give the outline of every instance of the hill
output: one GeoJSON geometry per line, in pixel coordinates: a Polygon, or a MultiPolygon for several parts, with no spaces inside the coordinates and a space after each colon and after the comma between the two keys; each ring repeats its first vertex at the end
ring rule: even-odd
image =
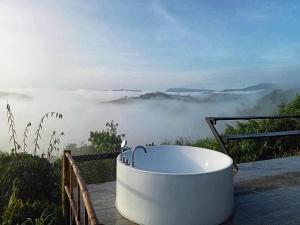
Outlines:
{"type": "Polygon", "coordinates": [[[127,96],[117,99],[109,101],[103,102],[105,103],[124,104],[135,103],[133,102],[144,101],[152,100],[161,101],[165,100],[172,101],[178,101],[192,103],[198,103],[213,102],[230,100],[234,99],[238,99],[241,95],[234,94],[228,93],[208,93],[205,95],[200,97],[188,95],[170,94],[165,93],[161,92],[151,92],[135,97],[127,97],[127,96]]]}
{"type": "Polygon", "coordinates": [[[269,91],[276,88],[276,85],[271,83],[262,83],[260,84],[254,85],[243,88],[237,89],[225,89],[220,92],[229,92],[246,91],[269,91]]]}

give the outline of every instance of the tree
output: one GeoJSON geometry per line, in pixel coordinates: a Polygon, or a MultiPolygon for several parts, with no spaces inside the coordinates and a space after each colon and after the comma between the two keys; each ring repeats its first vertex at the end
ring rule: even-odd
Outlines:
{"type": "Polygon", "coordinates": [[[106,125],[106,129],[103,130],[99,132],[100,131],[91,131],[89,140],[94,147],[96,148],[97,152],[101,152],[116,151],[120,150],[120,145],[122,140],[125,136],[125,134],[118,134],[117,129],[118,125],[120,124],[116,123],[112,120],[111,122],[107,122],[106,125]]]}

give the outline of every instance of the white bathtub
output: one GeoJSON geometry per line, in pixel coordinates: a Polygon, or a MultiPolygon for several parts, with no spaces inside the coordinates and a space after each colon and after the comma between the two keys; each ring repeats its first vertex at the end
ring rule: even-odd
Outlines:
{"type": "MultiPolygon", "coordinates": [[[[119,213],[126,218],[138,224],[149,225],[206,225],[219,224],[225,221],[232,215],[234,208],[233,185],[232,159],[226,155],[215,151],[201,148],[181,146],[169,146],[163,146],[147,147],[147,154],[141,149],[137,150],[135,156],[135,168],[124,164],[117,158],[116,204],[119,213]]],[[[131,151],[127,151],[123,154],[127,159],[131,160],[131,151]]]]}

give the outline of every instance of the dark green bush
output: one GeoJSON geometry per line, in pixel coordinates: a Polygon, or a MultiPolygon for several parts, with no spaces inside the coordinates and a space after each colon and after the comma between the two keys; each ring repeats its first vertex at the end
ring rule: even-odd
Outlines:
{"type": "Polygon", "coordinates": [[[29,218],[33,220],[42,216],[40,215],[52,215],[54,221],[56,225],[63,225],[62,214],[62,210],[55,204],[51,204],[43,202],[37,201],[32,201],[28,200],[25,202],[18,198],[18,189],[13,185],[13,190],[7,206],[3,214],[2,219],[2,225],[14,225],[21,224],[29,218]]]}
{"type": "MultiPolygon", "coordinates": [[[[14,205],[9,204],[11,199],[16,198],[18,203],[22,202],[22,204],[17,207],[17,213],[13,213],[13,218],[9,220],[23,222],[28,217],[33,216],[32,218],[39,217],[44,209],[48,209],[52,211],[59,211],[58,206],[60,203],[60,162],[55,162],[52,164],[46,159],[24,153],[12,154],[3,153],[5,154],[0,154],[0,215],[4,215],[0,219],[0,223],[5,222],[1,219],[4,219],[9,215],[11,210],[15,208],[14,205]]],[[[10,224],[17,224],[14,222],[10,224]]]]}

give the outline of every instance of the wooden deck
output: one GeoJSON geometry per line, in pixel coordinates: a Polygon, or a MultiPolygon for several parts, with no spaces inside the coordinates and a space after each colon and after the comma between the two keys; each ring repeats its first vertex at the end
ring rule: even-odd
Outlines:
{"type": "MultiPolygon", "coordinates": [[[[235,214],[224,225],[273,225],[300,225],[300,157],[292,157],[248,163],[240,164],[238,166],[240,170],[234,178],[235,198],[235,214]]],[[[88,187],[90,194],[99,222],[108,225],[136,225],[121,216],[117,211],[114,204],[115,200],[115,182],[110,182],[99,185],[89,185],[88,187]]]]}

